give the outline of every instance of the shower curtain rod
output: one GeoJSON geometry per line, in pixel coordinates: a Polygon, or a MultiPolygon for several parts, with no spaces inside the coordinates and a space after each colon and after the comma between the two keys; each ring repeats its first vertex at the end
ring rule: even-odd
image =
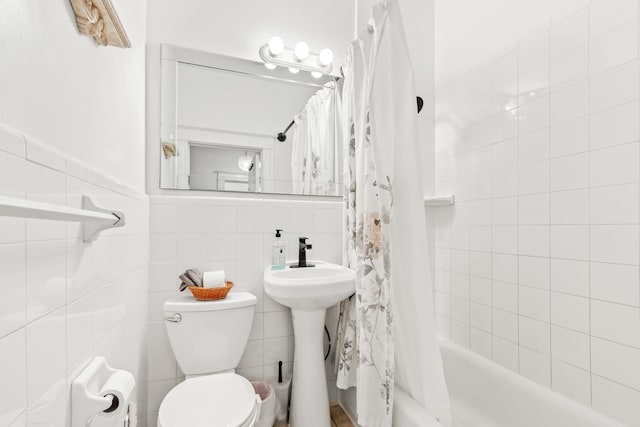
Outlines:
{"type": "MultiPolygon", "coordinates": [[[[287,133],[295,123],[295,120],[292,120],[283,132],[278,133],[277,138],[278,141],[282,142],[286,141],[286,135],[287,133]]],[[[416,97],[417,105],[417,112],[420,113],[423,107],[424,103],[423,98],[419,96],[416,97]]]]}

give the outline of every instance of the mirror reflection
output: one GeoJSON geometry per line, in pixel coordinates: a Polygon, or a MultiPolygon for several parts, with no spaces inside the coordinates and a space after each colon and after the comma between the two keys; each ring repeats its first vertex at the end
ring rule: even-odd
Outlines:
{"type": "Polygon", "coordinates": [[[236,58],[167,46],[163,46],[162,56],[161,167],[161,188],[168,189],[224,191],[339,196],[342,191],[342,140],[336,118],[337,81],[329,75],[318,79],[303,73],[293,74],[282,68],[270,70],[260,63],[236,58]]]}

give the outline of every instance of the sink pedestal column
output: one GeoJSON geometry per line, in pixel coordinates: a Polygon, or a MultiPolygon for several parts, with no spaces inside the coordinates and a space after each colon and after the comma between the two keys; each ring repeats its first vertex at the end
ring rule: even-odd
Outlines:
{"type": "Polygon", "coordinates": [[[327,385],[324,358],[323,339],[326,309],[307,311],[292,308],[292,313],[295,339],[294,362],[290,422],[290,427],[331,427],[327,385]]]}

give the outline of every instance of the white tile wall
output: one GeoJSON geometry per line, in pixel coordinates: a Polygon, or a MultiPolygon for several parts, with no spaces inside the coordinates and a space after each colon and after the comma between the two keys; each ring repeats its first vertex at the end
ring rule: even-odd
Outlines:
{"type": "Polygon", "coordinates": [[[436,192],[456,194],[456,206],[430,209],[435,225],[436,262],[436,311],[441,334],[514,371],[628,425],[638,425],[640,394],[640,114],[638,106],[640,92],[638,2],[634,0],[594,0],[585,8],[550,22],[520,40],[506,56],[504,52],[471,70],[460,70],[460,78],[439,85],[437,105],[444,106],[436,114],[436,192]]]}
{"type": "Polygon", "coordinates": [[[136,377],[141,424],[146,426],[146,350],[148,275],[148,199],[117,182],[11,129],[0,126],[0,195],[37,200],[79,208],[81,194],[91,195],[98,205],[124,211],[128,217],[126,227],[103,232],[98,240],[90,244],[83,243],[79,224],[0,217],[0,367],[0,426],[70,425],[70,383],[79,372],[94,356],[105,356],[112,366],[131,371],[136,377]]]}
{"type": "MultiPolygon", "coordinates": [[[[278,361],[282,360],[286,371],[291,371],[293,359],[293,330],[290,310],[270,299],[263,291],[263,269],[271,263],[271,250],[276,228],[284,229],[283,237],[287,245],[287,259],[297,260],[298,236],[308,237],[313,248],[308,257],[342,263],[341,212],[341,201],[311,201],[300,198],[290,200],[184,196],[151,196],[150,202],[151,246],[149,310],[149,426],[155,420],[162,397],[183,377],[173,355],[163,322],[162,307],[164,301],[178,293],[179,274],[188,268],[196,267],[203,271],[224,269],[228,278],[235,283],[234,290],[251,292],[258,298],[252,331],[237,372],[251,380],[273,380],[277,375],[278,361]]],[[[336,399],[335,379],[332,364],[327,364],[327,377],[331,401],[336,399]]],[[[335,309],[326,316],[330,331],[335,330],[335,309]]]]}

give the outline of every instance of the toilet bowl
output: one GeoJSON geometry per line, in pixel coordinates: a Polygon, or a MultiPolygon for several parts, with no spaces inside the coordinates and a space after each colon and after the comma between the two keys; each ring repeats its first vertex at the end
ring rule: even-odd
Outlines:
{"type": "Polygon", "coordinates": [[[231,292],[224,300],[203,302],[195,300],[191,295],[183,295],[166,301],[164,305],[165,323],[171,346],[179,366],[186,377],[185,381],[173,388],[165,397],[160,406],[158,417],[158,427],[254,427],[260,411],[260,400],[249,381],[234,372],[244,351],[250,333],[257,297],[247,292],[231,292]]]}
{"type": "Polygon", "coordinates": [[[259,415],[259,399],[249,381],[235,373],[226,373],[193,378],[186,380],[172,389],[163,400],[158,417],[158,427],[227,427],[231,426],[246,427],[253,427],[259,415]]]}

